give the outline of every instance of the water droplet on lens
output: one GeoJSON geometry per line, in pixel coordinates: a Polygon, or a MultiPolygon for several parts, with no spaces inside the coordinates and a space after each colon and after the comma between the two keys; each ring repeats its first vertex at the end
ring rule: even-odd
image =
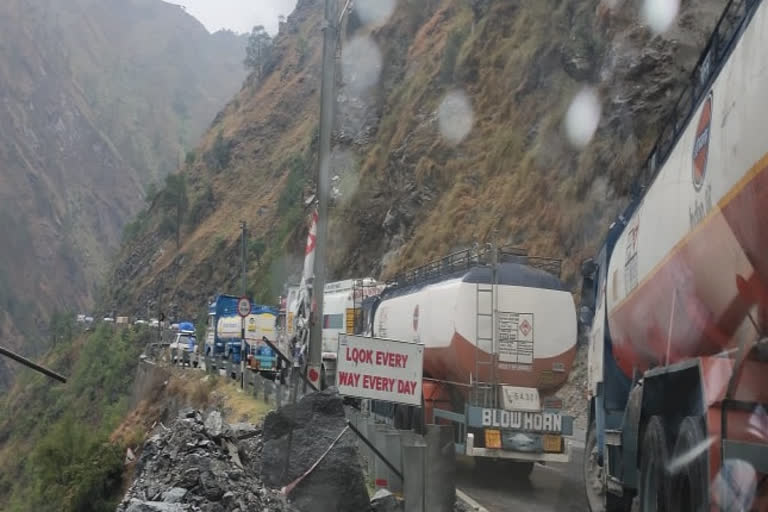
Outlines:
{"type": "Polygon", "coordinates": [[[363,24],[380,24],[386,22],[392,14],[396,5],[396,0],[357,0],[354,4],[354,11],[359,17],[363,24]]]}
{"type": "Polygon", "coordinates": [[[360,94],[378,82],[382,67],[382,58],[378,47],[369,37],[361,36],[353,39],[346,44],[342,50],[341,63],[343,78],[347,87],[354,93],[360,94]]]}
{"type": "Polygon", "coordinates": [[[712,495],[716,503],[720,505],[722,511],[742,511],[751,510],[751,506],[755,496],[757,485],[756,471],[749,462],[739,459],[728,459],[723,462],[720,470],[712,484],[713,488],[712,495]]]}
{"type": "Polygon", "coordinates": [[[665,32],[671,27],[675,20],[679,11],[679,0],[645,0],[642,9],[642,16],[644,21],[651,29],[654,33],[659,34],[665,32]]]}
{"type": "Polygon", "coordinates": [[[453,144],[458,144],[468,135],[472,128],[474,121],[474,113],[470,102],[466,95],[463,91],[456,90],[448,93],[442,101],[438,109],[438,122],[441,135],[453,144]]]}
{"type": "Polygon", "coordinates": [[[591,88],[584,88],[573,99],[566,114],[565,125],[565,129],[568,140],[575,147],[580,149],[587,145],[593,136],[598,126],[601,113],[601,106],[596,92],[591,88]]]}

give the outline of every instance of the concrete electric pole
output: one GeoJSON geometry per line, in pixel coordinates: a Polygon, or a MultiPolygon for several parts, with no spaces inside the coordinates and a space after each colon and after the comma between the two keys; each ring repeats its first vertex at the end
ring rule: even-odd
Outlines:
{"type": "Polygon", "coordinates": [[[317,388],[321,388],[320,380],[322,360],[323,294],[325,284],[328,222],[328,205],[330,190],[330,158],[335,102],[335,65],[337,39],[336,4],[337,0],[325,0],[325,9],[321,103],[319,142],[319,165],[317,181],[318,209],[318,218],[316,248],[314,264],[314,276],[312,288],[312,300],[315,305],[310,334],[307,374],[309,379],[317,388]]]}
{"type": "MultiPolygon", "coordinates": [[[[247,250],[246,246],[247,226],[245,221],[240,221],[241,233],[241,239],[242,245],[241,249],[242,277],[242,297],[247,297],[247,250]]],[[[246,318],[243,316],[241,319],[241,350],[240,354],[241,378],[241,388],[245,389],[245,364],[246,350],[245,327],[246,318]]]]}

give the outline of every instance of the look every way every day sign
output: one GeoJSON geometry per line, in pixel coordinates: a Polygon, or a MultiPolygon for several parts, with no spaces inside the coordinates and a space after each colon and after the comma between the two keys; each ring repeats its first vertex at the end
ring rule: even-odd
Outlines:
{"type": "Polygon", "coordinates": [[[349,396],[421,406],[423,357],[424,345],[384,339],[355,336],[347,336],[342,334],[339,338],[337,358],[337,386],[340,394],[349,396]]]}

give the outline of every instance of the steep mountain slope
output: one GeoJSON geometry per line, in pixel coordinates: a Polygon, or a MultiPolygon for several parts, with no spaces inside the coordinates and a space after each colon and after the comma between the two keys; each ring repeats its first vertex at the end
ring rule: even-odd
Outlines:
{"type": "MultiPolygon", "coordinates": [[[[358,2],[343,31],[333,160],[335,200],[331,221],[331,277],[387,276],[469,244],[492,240],[526,247],[533,253],[564,258],[564,277],[575,289],[577,264],[597,246],[604,230],[629,193],[631,182],[658,133],[658,123],[668,114],[726,0],[689,0],[664,35],[655,35],[641,22],[641,1],[612,2],[561,0],[530,2],[491,0],[401,0],[382,18],[376,19],[387,3],[358,2]],[[595,98],[601,114],[595,135],[583,149],[575,149],[563,132],[564,117],[571,101],[580,92],[595,98]]],[[[319,78],[321,1],[301,0],[278,37],[270,73],[259,83],[253,78],[218,117],[201,144],[198,159],[183,170],[204,213],[188,224],[180,250],[157,232],[163,209],[151,210],[141,235],[122,251],[111,280],[111,304],[129,311],[150,303],[189,315],[199,311],[212,292],[238,290],[238,220],[248,220],[253,248],[267,248],[249,267],[252,292],[262,300],[272,301],[284,282],[298,270],[315,166],[319,78]]]]}
{"type": "MultiPolygon", "coordinates": [[[[157,0],[6,0],[0,3],[0,239],[6,248],[0,252],[0,340],[31,352],[48,315],[56,308],[73,310],[90,305],[99,279],[120,240],[122,227],[142,204],[143,186],[175,169],[186,148],[202,133],[223,103],[238,89],[244,76],[241,61],[244,54],[245,39],[230,33],[209,34],[198,22],[177,7],[157,0]]],[[[0,361],[0,385],[9,378],[0,361]]]]}

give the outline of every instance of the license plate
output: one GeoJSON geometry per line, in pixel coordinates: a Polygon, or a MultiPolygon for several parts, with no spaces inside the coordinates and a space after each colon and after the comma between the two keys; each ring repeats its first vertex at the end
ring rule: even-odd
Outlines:
{"type": "Polygon", "coordinates": [[[558,452],[558,453],[563,451],[562,447],[563,443],[562,436],[558,435],[543,435],[542,440],[543,448],[545,452],[558,452]]]}
{"type": "Polygon", "coordinates": [[[501,434],[500,430],[489,429],[485,429],[485,447],[493,449],[502,449],[501,434]]]}

